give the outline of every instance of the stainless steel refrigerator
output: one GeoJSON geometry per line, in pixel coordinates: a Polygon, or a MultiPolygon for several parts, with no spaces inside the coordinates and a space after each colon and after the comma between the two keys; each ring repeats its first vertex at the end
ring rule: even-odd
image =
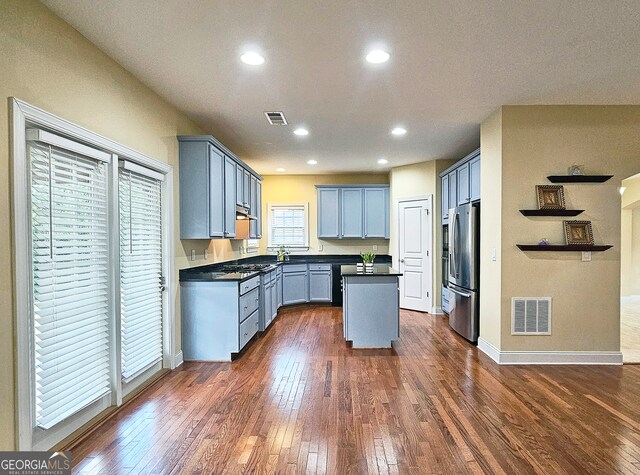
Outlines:
{"type": "Polygon", "coordinates": [[[472,342],[477,342],[479,329],[479,205],[466,204],[449,210],[449,274],[448,278],[450,295],[449,325],[460,335],[472,342]]]}

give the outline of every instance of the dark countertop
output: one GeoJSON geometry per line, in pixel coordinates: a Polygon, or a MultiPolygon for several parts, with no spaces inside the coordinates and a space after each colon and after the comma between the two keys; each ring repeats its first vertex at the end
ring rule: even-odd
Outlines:
{"type": "MultiPolygon", "coordinates": [[[[275,266],[290,264],[299,264],[310,263],[339,265],[348,264],[353,264],[362,260],[360,255],[291,255],[289,261],[281,262],[276,262],[276,255],[258,255],[242,259],[227,261],[195,267],[183,269],[179,270],[179,278],[180,282],[192,281],[199,282],[226,281],[244,281],[261,274],[261,271],[255,271],[243,273],[234,272],[234,273],[223,272],[223,267],[227,265],[248,264],[271,264],[275,266]]],[[[382,263],[386,263],[388,267],[391,262],[391,256],[387,255],[376,256],[376,262],[382,263]]],[[[267,272],[272,269],[266,269],[267,272]]]]}
{"type": "Polygon", "coordinates": [[[355,276],[371,277],[374,276],[402,276],[402,274],[395,269],[386,264],[374,264],[373,272],[365,272],[364,269],[360,270],[359,271],[355,265],[341,265],[341,275],[350,277],[355,276]]]}
{"type": "Polygon", "coordinates": [[[197,272],[190,272],[183,276],[182,271],[180,277],[180,282],[201,282],[224,281],[237,281],[239,282],[247,280],[260,275],[261,271],[243,272],[245,273],[237,272],[230,272],[210,271],[212,270],[204,271],[205,270],[197,272]]]}

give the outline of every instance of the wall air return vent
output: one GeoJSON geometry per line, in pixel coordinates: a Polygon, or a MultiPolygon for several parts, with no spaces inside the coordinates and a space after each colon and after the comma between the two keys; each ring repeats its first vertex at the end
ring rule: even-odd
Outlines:
{"type": "Polygon", "coordinates": [[[275,112],[266,112],[264,113],[267,118],[267,119],[271,125],[287,125],[287,122],[283,112],[277,111],[273,111],[275,112]]]}
{"type": "Polygon", "coordinates": [[[551,335],[551,297],[514,297],[512,300],[512,311],[511,326],[513,335],[551,335]]]}

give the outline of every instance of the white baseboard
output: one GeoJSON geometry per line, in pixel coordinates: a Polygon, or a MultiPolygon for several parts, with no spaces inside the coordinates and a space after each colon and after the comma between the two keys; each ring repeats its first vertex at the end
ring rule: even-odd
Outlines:
{"type": "Polygon", "coordinates": [[[437,306],[436,307],[432,307],[432,308],[430,313],[434,315],[444,315],[444,313],[441,307],[437,306]]]}
{"type": "Polygon", "coordinates": [[[622,365],[622,353],[613,351],[500,351],[490,343],[480,337],[478,340],[478,348],[497,363],[503,365],[622,365]]]}
{"type": "Polygon", "coordinates": [[[174,368],[176,368],[180,366],[183,362],[183,353],[184,352],[180,351],[174,356],[174,368]]]}

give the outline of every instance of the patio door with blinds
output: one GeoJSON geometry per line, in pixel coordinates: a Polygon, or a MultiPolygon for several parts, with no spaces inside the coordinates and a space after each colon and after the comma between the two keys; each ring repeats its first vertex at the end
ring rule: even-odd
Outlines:
{"type": "MultiPolygon", "coordinates": [[[[16,252],[24,256],[20,270],[25,289],[18,312],[19,354],[19,417],[21,450],[47,450],[111,406],[120,404],[123,397],[167,366],[171,366],[171,325],[163,275],[167,269],[166,254],[171,231],[164,223],[164,195],[170,196],[170,185],[164,174],[131,161],[119,159],[117,155],[33,126],[25,130],[23,152],[17,166],[23,172],[24,184],[16,195],[23,202],[24,212],[19,214],[25,239],[19,239],[16,252]]],[[[168,173],[167,166],[159,168],[168,173]]]]}
{"type": "Polygon", "coordinates": [[[32,376],[35,387],[33,406],[36,427],[46,430],[111,393],[110,331],[112,320],[108,199],[110,155],[33,128],[27,132],[31,177],[32,263],[32,339],[32,376]]]}
{"type": "Polygon", "coordinates": [[[122,160],[119,169],[120,273],[121,364],[121,375],[124,384],[128,383],[163,360],[162,304],[164,285],[162,273],[162,230],[161,187],[163,175],[122,160]]]}

